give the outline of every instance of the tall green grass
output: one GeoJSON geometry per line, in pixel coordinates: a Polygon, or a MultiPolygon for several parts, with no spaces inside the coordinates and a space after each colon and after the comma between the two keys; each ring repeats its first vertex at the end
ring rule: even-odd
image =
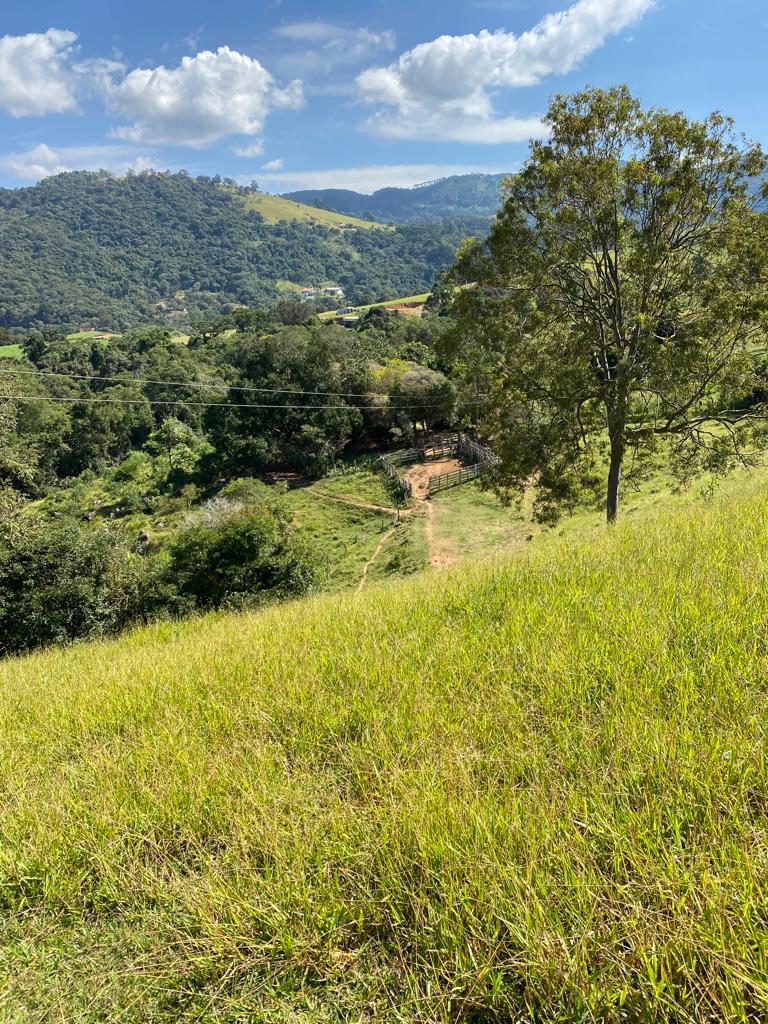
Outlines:
{"type": "Polygon", "coordinates": [[[768,674],[768,499],[721,502],[602,532],[589,542],[553,542],[516,558],[372,587],[360,596],[324,597],[245,615],[159,625],[111,642],[46,653],[0,667],[0,897],[5,922],[0,950],[0,1021],[425,1022],[760,1021],[768,1016],[768,771],[766,741],[768,674]]]}

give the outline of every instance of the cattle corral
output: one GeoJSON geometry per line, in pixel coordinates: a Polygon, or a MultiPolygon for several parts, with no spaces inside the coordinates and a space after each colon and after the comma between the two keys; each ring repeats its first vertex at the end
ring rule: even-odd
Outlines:
{"type": "Polygon", "coordinates": [[[460,431],[433,435],[419,441],[411,448],[384,454],[377,461],[378,467],[386,473],[405,499],[416,497],[426,499],[441,491],[475,479],[491,470],[500,461],[491,449],[460,431]],[[429,471],[439,464],[438,473],[429,471]],[[406,465],[416,467],[405,470],[406,465]]]}

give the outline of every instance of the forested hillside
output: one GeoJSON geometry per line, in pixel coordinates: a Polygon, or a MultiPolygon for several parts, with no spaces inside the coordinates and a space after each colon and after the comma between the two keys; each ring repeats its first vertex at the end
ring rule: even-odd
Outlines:
{"type": "Polygon", "coordinates": [[[257,209],[248,209],[251,191],[214,179],[149,172],[118,179],[103,172],[74,172],[47,178],[34,187],[0,191],[0,327],[89,322],[103,329],[121,329],[139,322],[177,322],[223,311],[233,304],[271,303],[290,287],[332,281],[344,287],[350,300],[359,303],[424,291],[451,260],[463,234],[459,225],[408,225],[389,230],[326,226],[307,220],[267,222],[257,209]]]}
{"type": "Polygon", "coordinates": [[[342,189],[306,190],[290,193],[285,197],[303,203],[352,215],[390,222],[403,223],[414,221],[440,221],[458,218],[466,222],[477,222],[478,226],[485,228],[500,204],[500,187],[505,174],[472,174],[450,176],[440,180],[411,188],[383,188],[369,195],[342,189]]]}

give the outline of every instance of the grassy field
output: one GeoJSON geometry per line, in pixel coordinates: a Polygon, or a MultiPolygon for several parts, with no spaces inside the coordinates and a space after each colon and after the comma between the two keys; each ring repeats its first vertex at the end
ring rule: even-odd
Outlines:
{"type": "Polygon", "coordinates": [[[89,330],[71,333],[67,337],[69,341],[87,341],[100,340],[107,341],[112,338],[117,336],[116,334],[106,331],[89,330]]]}
{"type": "Polygon", "coordinates": [[[50,652],[0,666],[0,893],[5,917],[0,947],[0,1020],[274,1022],[639,1022],[760,1021],[768,1016],[768,761],[766,757],[768,498],[764,481],[752,477],[712,501],[642,510],[615,529],[557,538],[510,556],[353,593],[298,602],[254,614],[158,625],[113,641],[50,652]]]}
{"type": "MultiPolygon", "coordinates": [[[[366,305],[354,307],[354,313],[363,313],[373,308],[383,308],[412,303],[413,304],[425,303],[430,293],[423,293],[423,294],[388,300],[366,305]]],[[[324,320],[333,319],[335,315],[335,311],[330,311],[319,314],[319,319],[324,320]]]]}
{"type": "Polygon", "coordinates": [[[16,360],[20,360],[24,358],[24,352],[22,346],[19,344],[7,344],[3,345],[0,345],[0,358],[6,358],[16,360]]]}
{"type": "Polygon", "coordinates": [[[241,197],[246,209],[258,211],[268,224],[294,220],[310,222],[336,228],[349,227],[368,230],[377,228],[389,230],[385,225],[330,211],[324,210],[277,196],[264,193],[252,193],[247,196],[241,197]]]}

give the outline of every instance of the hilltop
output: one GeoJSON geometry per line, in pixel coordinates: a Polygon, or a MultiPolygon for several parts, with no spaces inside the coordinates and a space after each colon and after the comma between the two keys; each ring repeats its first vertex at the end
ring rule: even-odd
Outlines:
{"type": "Polygon", "coordinates": [[[287,291],[329,280],[344,288],[348,300],[362,304],[428,290],[439,272],[451,262],[464,233],[460,226],[404,225],[392,230],[346,215],[331,214],[214,179],[150,172],[118,178],[103,172],[74,172],[48,177],[32,188],[0,189],[0,272],[5,283],[0,308],[0,328],[68,324],[77,329],[84,321],[101,329],[122,330],[136,323],[154,322],[183,329],[191,320],[225,312],[237,305],[273,305],[287,291]]]}
{"type": "Polygon", "coordinates": [[[285,194],[287,198],[316,207],[361,217],[365,216],[381,221],[403,223],[415,221],[437,221],[454,218],[472,222],[484,231],[500,205],[500,190],[505,174],[470,174],[452,176],[410,188],[383,188],[369,195],[343,189],[304,190],[285,194]]]}
{"type": "Polygon", "coordinates": [[[759,1020],[765,1015],[765,805],[768,797],[763,724],[768,500],[763,488],[740,497],[647,518],[586,539],[347,596],[304,600],[261,612],[157,625],[114,640],[5,662],[0,668],[0,776],[5,797],[0,881],[6,915],[1,982],[8,1019],[148,1020],[405,1021],[759,1020]]]}
{"type": "Polygon", "coordinates": [[[323,209],[285,197],[258,192],[252,192],[240,197],[247,211],[254,211],[261,215],[265,223],[270,224],[293,221],[310,223],[320,226],[342,229],[359,229],[368,230],[385,227],[371,220],[366,220],[343,213],[323,209]]]}

